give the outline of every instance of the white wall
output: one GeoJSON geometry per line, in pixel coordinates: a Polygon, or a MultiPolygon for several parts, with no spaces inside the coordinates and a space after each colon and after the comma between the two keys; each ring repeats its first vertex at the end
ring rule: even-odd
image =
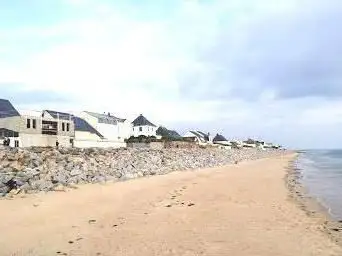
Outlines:
{"type": "Polygon", "coordinates": [[[133,132],[133,136],[136,137],[143,135],[146,136],[155,136],[156,138],[156,131],[158,128],[159,127],[147,126],[136,126],[132,128],[133,132]]]}
{"type": "Polygon", "coordinates": [[[99,137],[95,134],[88,132],[80,131],[76,131],[75,134],[74,147],[81,148],[89,148],[93,147],[106,148],[112,147],[115,148],[126,147],[126,143],[122,141],[112,140],[104,140],[99,137]]]}
{"type": "Polygon", "coordinates": [[[88,132],[84,131],[75,131],[75,141],[78,140],[84,140],[97,141],[101,139],[100,137],[93,133],[88,132]]]}
{"type": "Polygon", "coordinates": [[[120,122],[118,123],[119,127],[119,135],[122,140],[127,139],[131,136],[132,136],[133,130],[133,126],[130,121],[126,120],[124,121],[126,122],[120,122]]]}
{"type": "Polygon", "coordinates": [[[110,140],[119,140],[119,126],[117,125],[102,123],[97,123],[94,128],[107,139],[110,140]]]}
{"type": "MultiPolygon", "coordinates": [[[[70,139],[72,139],[71,137],[67,136],[55,136],[51,135],[33,134],[25,134],[21,133],[20,135],[19,133],[19,147],[30,147],[34,146],[41,147],[46,147],[50,146],[51,147],[55,147],[56,145],[56,141],[60,142],[59,143],[59,146],[64,147],[71,147],[70,139]]],[[[14,139],[11,138],[11,146],[14,146],[14,139]]]]}

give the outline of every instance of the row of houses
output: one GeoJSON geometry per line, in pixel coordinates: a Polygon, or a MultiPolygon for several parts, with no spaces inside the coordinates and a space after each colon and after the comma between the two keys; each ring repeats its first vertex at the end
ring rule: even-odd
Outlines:
{"type": "Polygon", "coordinates": [[[0,99],[0,138],[9,140],[9,146],[14,147],[30,147],[35,146],[40,147],[55,146],[84,148],[95,147],[126,147],[126,139],[133,137],[137,137],[144,136],[159,139],[167,133],[170,137],[196,143],[200,145],[211,145],[223,148],[241,147],[257,147],[261,148],[274,147],[272,144],[268,144],[264,142],[251,140],[244,141],[228,141],[223,135],[217,134],[214,137],[207,133],[192,130],[187,132],[181,137],[176,131],[171,131],[163,127],[159,127],[151,122],[141,114],[132,122],[126,119],[116,117],[110,113],[99,113],[87,111],[83,111],[78,113],[68,113],[51,110],[34,111],[22,110],[17,110],[8,100],[0,99]]]}
{"type": "Polygon", "coordinates": [[[187,140],[195,142],[199,144],[200,145],[211,145],[223,148],[261,148],[259,149],[275,148],[277,149],[281,147],[279,145],[275,145],[271,143],[267,143],[263,141],[261,141],[249,139],[245,141],[234,140],[228,141],[224,136],[220,134],[216,134],[216,136],[212,137],[209,133],[205,133],[200,131],[188,131],[188,132],[184,134],[183,138],[187,140]]]}
{"type": "Polygon", "coordinates": [[[79,147],[83,148],[92,147],[126,147],[125,139],[134,136],[153,136],[157,137],[156,132],[158,127],[141,115],[131,122],[126,119],[116,117],[109,113],[98,113],[87,111],[72,114],[51,110],[36,111],[18,110],[7,99],[0,99],[0,138],[5,138],[9,139],[9,146],[16,147],[23,147],[40,146],[42,147],[59,145],[65,147],[79,147]]]}

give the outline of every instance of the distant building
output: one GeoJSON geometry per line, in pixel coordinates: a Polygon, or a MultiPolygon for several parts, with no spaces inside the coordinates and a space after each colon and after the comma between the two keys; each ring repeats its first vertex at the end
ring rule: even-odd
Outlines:
{"type": "Polygon", "coordinates": [[[141,114],[132,122],[132,136],[137,137],[141,136],[141,135],[149,137],[150,136],[158,137],[157,136],[156,132],[157,130],[159,128],[148,120],[141,114]]]}
{"type": "Polygon", "coordinates": [[[206,144],[211,142],[209,134],[206,134],[200,131],[189,131],[183,135],[183,139],[184,138],[190,141],[196,142],[200,144],[206,144]]]}
{"type": "Polygon", "coordinates": [[[214,145],[219,147],[222,148],[227,149],[231,149],[232,147],[232,143],[227,140],[223,135],[217,134],[213,139],[213,143],[214,145]]]}
{"type": "Polygon", "coordinates": [[[217,134],[213,139],[213,143],[215,144],[228,145],[230,146],[231,144],[232,143],[228,141],[223,135],[217,134]]]}

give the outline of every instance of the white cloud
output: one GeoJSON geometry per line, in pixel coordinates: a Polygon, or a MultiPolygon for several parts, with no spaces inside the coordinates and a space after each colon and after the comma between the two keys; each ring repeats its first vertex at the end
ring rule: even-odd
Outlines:
{"type": "MultiPolygon", "coordinates": [[[[320,116],[324,122],[334,125],[337,117],[341,118],[341,113],[335,109],[338,104],[332,105],[326,102],[319,106],[314,102],[306,102],[298,108],[289,101],[276,101],[276,92],[270,89],[259,92],[254,102],[234,98],[228,94],[217,98],[197,100],[183,95],[179,78],[191,76],[199,79],[193,81],[185,80],[185,85],[190,95],[194,95],[207,88],[219,95],[221,86],[228,92],[234,85],[235,80],[222,81],[216,75],[218,70],[227,74],[233,72],[229,67],[216,65],[203,58],[203,53],[215,46],[222,38],[223,31],[229,34],[229,46],[222,55],[246,58],[258,66],[258,56],[242,52],[248,44],[249,33],[254,24],[270,18],[294,16],[303,11],[303,6],[308,4],[307,0],[272,1],[268,0],[255,1],[251,0],[215,1],[211,3],[204,3],[200,1],[182,1],[178,9],[171,15],[163,19],[144,19],[135,17],[131,12],[126,12],[115,6],[90,0],[64,0],[70,7],[79,10],[87,9],[88,15],[65,20],[49,27],[28,27],[24,26],[20,29],[2,31],[0,37],[21,40],[30,37],[53,41],[33,54],[21,58],[19,63],[9,64],[7,60],[0,61],[0,83],[21,83],[24,91],[42,89],[50,91],[61,92],[74,97],[74,101],[67,105],[55,106],[62,109],[71,108],[76,110],[109,111],[124,117],[131,118],[140,113],[145,113],[150,120],[159,123],[194,123],[209,127],[211,122],[223,122],[217,124],[231,132],[230,127],[235,127],[237,134],[241,129],[252,130],[244,127],[247,122],[255,127],[255,135],[266,134],[262,131],[285,125],[303,125],[309,122],[319,126],[319,122],[313,122],[314,117],[320,116]]],[[[250,81],[250,87],[256,86],[254,78],[242,77],[246,81],[250,81]]],[[[34,109],[38,108],[40,104],[34,104],[34,109]]],[[[4,51],[0,44],[0,54],[4,51]]]]}

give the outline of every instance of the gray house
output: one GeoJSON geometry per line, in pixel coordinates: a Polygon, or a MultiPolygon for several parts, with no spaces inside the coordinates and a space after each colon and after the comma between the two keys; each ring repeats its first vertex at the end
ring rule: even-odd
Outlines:
{"type": "Polygon", "coordinates": [[[43,147],[50,146],[56,146],[57,141],[60,146],[68,147],[72,146],[72,139],[74,136],[74,123],[71,119],[67,119],[62,117],[55,117],[46,111],[42,112],[38,111],[18,111],[7,99],[0,99],[0,138],[6,138],[10,139],[10,147],[24,147],[39,146],[43,147]]]}

